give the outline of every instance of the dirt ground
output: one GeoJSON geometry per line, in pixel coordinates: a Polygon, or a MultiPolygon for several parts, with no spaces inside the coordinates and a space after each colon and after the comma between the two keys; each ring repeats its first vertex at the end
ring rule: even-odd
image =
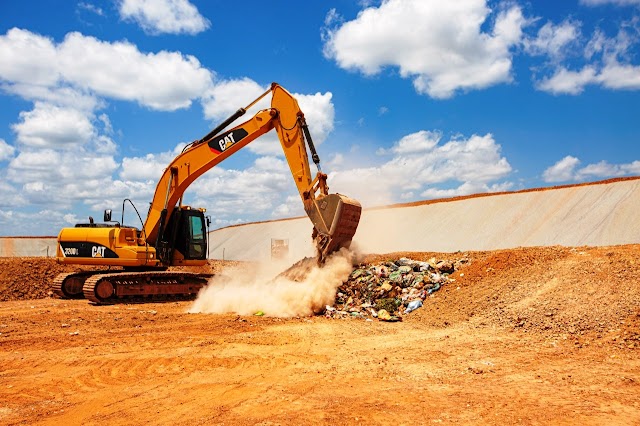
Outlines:
{"type": "MultiPolygon", "coordinates": [[[[445,254],[404,253],[370,256],[367,261],[394,259],[405,256],[418,260],[464,256],[471,260],[451,276],[456,279],[426,299],[423,307],[405,316],[402,322],[367,321],[361,318],[331,319],[320,316],[284,319],[268,317],[185,313],[191,302],[94,306],[83,300],[60,300],[49,297],[49,279],[61,270],[47,259],[0,259],[0,370],[0,425],[57,424],[264,425],[293,424],[527,424],[640,425],[640,245],[594,248],[553,247],[445,254]]],[[[211,263],[216,272],[226,265],[211,263]]]]}

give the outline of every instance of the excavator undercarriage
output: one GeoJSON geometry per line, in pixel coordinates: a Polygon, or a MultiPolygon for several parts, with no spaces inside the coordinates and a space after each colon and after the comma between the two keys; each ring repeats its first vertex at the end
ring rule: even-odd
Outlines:
{"type": "Polygon", "coordinates": [[[110,304],[123,302],[134,303],[157,301],[192,300],[214,275],[212,274],[177,271],[146,271],[138,272],[95,270],[60,274],[54,279],[53,291],[58,297],[70,299],[79,299],[84,298],[96,304],[110,304]]]}

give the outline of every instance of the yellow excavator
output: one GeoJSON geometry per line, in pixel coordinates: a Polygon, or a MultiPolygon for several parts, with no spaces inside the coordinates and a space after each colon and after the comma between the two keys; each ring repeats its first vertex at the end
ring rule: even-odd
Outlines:
{"type": "MultiPolygon", "coordinates": [[[[140,229],[112,221],[111,210],[105,210],[104,223],[90,222],[62,229],[58,235],[57,262],[67,264],[118,267],[110,270],[94,270],[60,274],[53,282],[53,292],[63,298],[85,298],[97,304],[108,304],[126,300],[141,301],[162,298],[193,298],[212,275],[167,270],[169,266],[200,266],[207,263],[207,237],[204,210],[182,205],[184,191],[200,176],[262,135],[275,129],[306,212],[313,224],[312,236],[320,265],[334,251],[349,246],[359,223],[361,206],[357,201],[340,194],[328,194],[327,175],[321,171],[319,157],[314,146],[304,115],[294,97],[276,82],[270,88],[245,108],[241,108],[204,137],[187,145],[165,170],[158,183],[145,221],[140,229]],[[259,101],[271,93],[271,107],[257,112],[251,119],[229,130],[223,131],[259,101]],[[307,146],[318,169],[316,176],[312,179],[307,152],[307,146]]],[[[123,219],[126,199],[123,203],[123,219]]]]}

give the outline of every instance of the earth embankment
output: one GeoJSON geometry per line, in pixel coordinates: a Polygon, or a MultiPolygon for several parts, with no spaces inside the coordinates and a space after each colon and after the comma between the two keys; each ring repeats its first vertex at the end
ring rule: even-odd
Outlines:
{"type": "MultiPolygon", "coordinates": [[[[386,253],[400,251],[425,252],[447,252],[561,245],[566,246],[601,246],[640,243],[640,178],[626,178],[587,184],[496,194],[481,194],[444,200],[436,200],[372,209],[364,209],[361,220],[352,245],[363,253],[386,253]]],[[[210,258],[233,260],[265,260],[271,256],[271,239],[288,240],[289,252],[296,257],[291,260],[314,255],[311,237],[312,226],[307,217],[234,226],[210,232],[210,258]]]]}

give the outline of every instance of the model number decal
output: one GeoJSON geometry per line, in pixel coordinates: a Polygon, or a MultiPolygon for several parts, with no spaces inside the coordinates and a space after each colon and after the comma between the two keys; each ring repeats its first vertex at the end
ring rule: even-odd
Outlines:
{"type": "Polygon", "coordinates": [[[67,256],[78,256],[79,254],[79,250],[76,248],[73,247],[69,248],[64,248],[64,254],[67,256]]]}

